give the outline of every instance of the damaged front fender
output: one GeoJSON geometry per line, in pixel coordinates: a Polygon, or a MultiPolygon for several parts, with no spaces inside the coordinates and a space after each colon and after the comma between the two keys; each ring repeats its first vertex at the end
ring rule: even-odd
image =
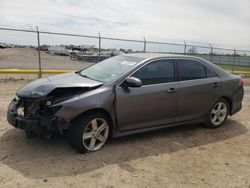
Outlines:
{"type": "Polygon", "coordinates": [[[80,76],[75,73],[71,73],[67,74],[63,74],[37,80],[26,85],[17,92],[18,99],[14,99],[8,109],[8,120],[13,126],[24,130],[27,132],[33,132],[44,135],[47,132],[59,132],[61,133],[68,128],[73,117],[84,111],[91,106],[96,105],[97,101],[101,99],[99,92],[104,93],[107,98],[113,99],[113,95],[110,96],[110,93],[100,88],[97,93],[96,89],[103,85],[103,83],[80,76]],[[94,95],[93,98],[89,96],[94,95]]]}

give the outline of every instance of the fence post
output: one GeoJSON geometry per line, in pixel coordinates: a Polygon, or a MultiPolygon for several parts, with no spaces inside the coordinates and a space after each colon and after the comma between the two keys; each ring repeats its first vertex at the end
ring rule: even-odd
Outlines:
{"type": "Polygon", "coordinates": [[[212,62],[213,49],[212,45],[209,43],[210,49],[210,62],[212,62]]]}
{"type": "Polygon", "coordinates": [[[146,51],[146,41],[145,37],[143,37],[144,43],[144,47],[143,50],[145,54],[146,51]]]}
{"type": "Polygon", "coordinates": [[[236,48],[234,47],[233,60],[233,64],[232,73],[234,73],[235,69],[235,62],[236,52],[236,48]]]}
{"type": "Polygon", "coordinates": [[[186,48],[187,46],[185,40],[184,41],[184,54],[186,54],[186,48]]]}
{"type": "Polygon", "coordinates": [[[98,49],[99,47],[98,52],[99,57],[100,59],[101,51],[101,36],[100,32],[98,32],[99,38],[99,45],[98,49]]]}
{"type": "Polygon", "coordinates": [[[37,35],[38,48],[37,49],[38,53],[38,57],[39,69],[38,78],[41,78],[42,76],[41,66],[41,62],[40,47],[40,38],[38,26],[36,26],[37,34],[37,35]]]}

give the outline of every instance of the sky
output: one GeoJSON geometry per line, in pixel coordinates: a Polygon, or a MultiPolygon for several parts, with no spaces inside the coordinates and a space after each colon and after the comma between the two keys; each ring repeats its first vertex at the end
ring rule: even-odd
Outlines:
{"type": "MultiPolygon", "coordinates": [[[[101,1],[99,0],[0,0],[0,27],[7,27],[29,29],[34,30],[37,24],[40,30],[91,35],[98,35],[98,31],[103,36],[142,40],[144,35],[147,41],[157,41],[183,43],[183,39],[188,43],[206,45],[210,43],[214,46],[220,47],[233,48],[233,47],[250,50],[250,0],[182,0],[109,0],[101,1]]],[[[26,44],[32,44],[36,43],[35,36],[28,34],[0,31],[0,42],[9,42],[26,44]]],[[[70,37],[47,36],[41,36],[42,43],[48,43],[59,44],[63,43],[90,44],[98,42],[89,40],[70,37]]],[[[107,41],[103,41],[103,46],[118,45],[107,41]]],[[[123,43],[122,47],[136,46],[134,44],[127,44],[123,43]]],[[[141,48],[141,44],[139,44],[138,48],[141,48]]]]}

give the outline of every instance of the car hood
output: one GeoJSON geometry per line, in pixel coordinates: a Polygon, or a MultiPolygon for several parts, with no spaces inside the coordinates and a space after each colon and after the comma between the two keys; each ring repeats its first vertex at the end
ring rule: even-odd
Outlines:
{"type": "Polygon", "coordinates": [[[30,98],[38,98],[45,97],[54,90],[60,88],[68,88],[69,90],[74,88],[86,88],[88,89],[95,88],[102,85],[103,83],[80,76],[79,74],[74,72],[75,73],[58,74],[60,75],[51,76],[46,78],[42,78],[32,82],[26,85],[17,91],[17,96],[21,97],[30,98]]]}

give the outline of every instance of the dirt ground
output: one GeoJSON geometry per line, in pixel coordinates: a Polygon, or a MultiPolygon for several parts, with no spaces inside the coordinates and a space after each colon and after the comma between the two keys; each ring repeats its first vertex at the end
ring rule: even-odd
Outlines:
{"type": "MultiPolygon", "coordinates": [[[[27,48],[7,48],[5,49],[0,49],[0,69],[38,69],[38,53],[35,49],[27,48]]],[[[73,61],[67,56],[61,56],[49,55],[48,53],[42,52],[41,53],[41,63],[42,69],[48,69],[69,70],[77,70],[82,69],[92,64],[93,63],[87,62],[73,61]]]]}
{"type": "Polygon", "coordinates": [[[13,80],[9,81],[3,79],[0,83],[0,94],[1,98],[0,105],[0,187],[76,187],[138,187],[142,188],[149,187],[244,187],[250,188],[250,135],[249,131],[250,127],[250,87],[246,87],[246,91],[244,99],[242,111],[234,116],[229,118],[223,127],[214,130],[205,128],[201,125],[182,126],[153,132],[130,136],[112,140],[101,150],[97,152],[86,154],[79,154],[69,147],[68,143],[65,137],[59,136],[52,139],[27,139],[22,131],[11,127],[6,121],[6,110],[10,101],[15,95],[15,91],[28,82],[25,80],[17,81],[13,80]]]}

